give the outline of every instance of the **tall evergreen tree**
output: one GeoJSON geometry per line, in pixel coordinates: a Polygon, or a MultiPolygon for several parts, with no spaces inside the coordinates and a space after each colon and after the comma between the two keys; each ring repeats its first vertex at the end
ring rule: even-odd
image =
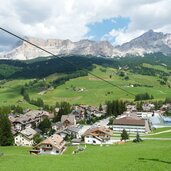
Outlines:
{"type": "Polygon", "coordinates": [[[137,142],[137,143],[142,141],[142,139],[140,137],[139,133],[137,131],[136,137],[133,141],[133,142],[137,142]]]}
{"type": "Polygon", "coordinates": [[[103,111],[102,105],[100,103],[99,107],[99,111],[103,111]]]}
{"type": "Polygon", "coordinates": [[[0,116],[0,146],[9,146],[13,145],[14,141],[13,135],[11,131],[11,124],[8,118],[8,115],[4,114],[1,113],[0,116]]]}
{"type": "Polygon", "coordinates": [[[138,111],[143,111],[142,104],[143,106],[143,102],[141,101],[142,102],[137,102],[136,107],[138,111]]]}
{"type": "Polygon", "coordinates": [[[126,111],[126,109],[125,102],[124,102],[120,100],[115,100],[111,101],[107,101],[106,103],[107,107],[107,111],[106,111],[108,116],[114,115],[116,117],[121,114],[125,111],[126,111]]]}
{"type": "Polygon", "coordinates": [[[38,133],[34,135],[33,140],[35,145],[40,143],[43,139],[40,135],[39,133],[38,133]]]}
{"type": "Polygon", "coordinates": [[[126,130],[124,128],[121,134],[121,142],[122,140],[127,141],[125,140],[129,139],[129,136],[126,130]]]}
{"type": "Polygon", "coordinates": [[[50,120],[49,120],[47,116],[46,118],[43,118],[45,119],[41,122],[40,123],[38,127],[43,133],[48,133],[48,131],[50,131],[52,129],[50,120]]]}
{"type": "Polygon", "coordinates": [[[61,119],[62,114],[63,115],[66,115],[70,113],[71,111],[71,105],[67,102],[62,102],[61,101],[60,106],[58,113],[55,114],[54,122],[55,121],[60,121],[61,119]]]}

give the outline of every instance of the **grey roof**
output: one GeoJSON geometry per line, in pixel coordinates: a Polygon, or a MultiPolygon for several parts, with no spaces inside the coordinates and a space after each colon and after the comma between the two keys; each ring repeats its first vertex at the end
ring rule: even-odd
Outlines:
{"type": "Polygon", "coordinates": [[[32,110],[22,115],[17,116],[13,122],[18,122],[23,124],[28,123],[30,123],[34,121],[38,118],[42,116],[49,116],[49,113],[45,111],[39,110],[32,110]]]}
{"type": "Polygon", "coordinates": [[[23,130],[19,133],[21,134],[28,138],[28,139],[32,139],[33,138],[36,133],[37,135],[37,133],[34,129],[30,128],[27,128],[23,130]]]}
{"type": "Polygon", "coordinates": [[[71,139],[72,143],[81,143],[81,139],[72,139],[72,141],[71,139]]]}
{"type": "Polygon", "coordinates": [[[59,130],[55,133],[58,134],[62,134],[60,133],[69,134],[66,129],[61,129],[63,130],[59,130]]]}
{"type": "Polygon", "coordinates": [[[53,126],[61,127],[62,125],[62,123],[60,122],[55,122],[57,123],[52,123],[52,127],[53,126]]]}
{"type": "Polygon", "coordinates": [[[80,130],[80,128],[73,126],[71,126],[67,128],[68,131],[69,129],[69,131],[78,133],[80,130]]]}
{"type": "Polygon", "coordinates": [[[73,110],[71,113],[74,114],[81,114],[82,110],[78,109],[73,110]]]}

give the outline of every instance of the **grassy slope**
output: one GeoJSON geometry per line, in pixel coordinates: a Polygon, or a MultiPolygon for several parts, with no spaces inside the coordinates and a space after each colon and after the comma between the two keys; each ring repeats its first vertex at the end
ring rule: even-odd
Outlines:
{"type": "Polygon", "coordinates": [[[149,138],[171,138],[171,132],[166,132],[168,133],[164,133],[153,135],[149,135],[145,137],[149,138]]]}
{"type": "Polygon", "coordinates": [[[20,105],[27,108],[28,107],[35,108],[35,106],[33,106],[24,101],[20,103],[19,104],[18,100],[22,100],[23,99],[21,95],[20,94],[20,90],[22,85],[29,81],[30,80],[12,80],[14,81],[9,81],[4,84],[3,83],[0,87],[0,106],[5,106],[14,104],[16,105],[20,105]]]}
{"type": "MultiPolygon", "coordinates": [[[[97,105],[106,101],[106,100],[117,99],[117,98],[122,99],[126,99],[133,100],[134,97],[131,96],[115,87],[112,86],[95,78],[94,77],[89,75],[90,76],[73,79],[58,87],[54,90],[50,91],[46,94],[42,96],[40,96],[36,93],[32,94],[33,99],[34,98],[41,97],[45,100],[46,103],[54,104],[56,100],[57,101],[68,101],[72,103],[83,103],[97,105]],[[71,85],[78,87],[84,88],[88,91],[82,92],[75,92],[70,89],[71,85]],[[109,91],[113,92],[112,94],[108,95],[105,94],[109,91]]],[[[161,100],[168,96],[171,96],[171,89],[170,89],[165,86],[161,86],[158,81],[157,77],[134,74],[128,72],[128,75],[130,79],[127,81],[124,80],[116,74],[116,70],[114,69],[108,68],[106,73],[100,71],[99,67],[98,67],[92,72],[95,74],[119,86],[120,86],[126,90],[131,92],[135,94],[140,93],[148,92],[154,96],[156,100],[161,100]],[[155,86],[151,88],[147,87],[136,87],[132,88],[130,87],[126,87],[130,84],[142,84],[144,85],[155,86]],[[108,75],[113,74],[112,78],[110,79],[108,75]]]]}
{"type": "MultiPolygon", "coordinates": [[[[54,104],[58,101],[68,101],[71,103],[84,103],[94,105],[98,105],[105,102],[106,100],[110,100],[119,98],[120,99],[133,100],[134,97],[122,91],[117,88],[110,85],[89,75],[89,76],[77,78],[66,82],[64,85],[59,86],[53,90],[49,90],[46,94],[42,95],[37,94],[39,93],[37,89],[33,89],[29,91],[30,97],[33,98],[41,97],[47,104],[54,104]],[[77,87],[84,88],[88,91],[82,92],[78,92],[71,90],[71,85],[77,87]],[[111,94],[106,95],[110,90],[111,94]]],[[[130,79],[127,81],[117,75],[116,74],[117,70],[108,67],[106,72],[103,72],[99,69],[103,67],[96,66],[98,67],[92,71],[93,73],[119,86],[120,86],[126,90],[131,92],[135,94],[140,93],[148,92],[154,96],[156,100],[161,100],[167,97],[171,96],[171,90],[166,86],[161,86],[158,81],[157,77],[141,75],[131,73],[127,72],[130,79]],[[140,84],[144,85],[155,86],[150,88],[148,87],[126,87],[130,84],[140,84]],[[108,76],[112,74],[113,75],[111,79],[108,76]]],[[[17,104],[17,101],[22,98],[19,93],[21,85],[30,80],[13,80],[15,81],[10,81],[1,86],[0,91],[1,96],[0,97],[0,105],[17,104]]],[[[58,74],[54,74],[46,78],[47,81],[51,81],[59,76],[58,74]]],[[[21,104],[21,105],[30,107],[25,103],[21,104]]],[[[170,83],[171,82],[171,78],[169,78],[170,83]]]]}
{"type": "Polygon", "coordinates": [[[69,148],[65,154],[61,156],[39,156],[29,155],[28,148],[18,147],[0,147],[0,151],[4,152],[4,156],[0,156],[0,161],[1,171],[15,171],[13,170],[22,171],[28,171],[32,170],[37,171],[54,171],[58,170],[63,171],[77,171],[77,170],[81,171],[85,171],[89,170],[94,171],[109,171],[107,170],[114,171],[138,171],[136,170],[143,171],[148,170],[153,171],[170,170],[171,156],[169,152],[171,147],[170,141],[145,141],[139,144],[128,143],[121,145],[115,145],[103,147],[97,146],[88,146],[86,150],[76,155],[71,154],[72,149],[69,148]]]}
{"type": "Polygon", "coordinates": [[[169,73],[171,70],[168,70],[166,67],[158,65],[152,65],[144,63],[143,66],[148,68],[152,68],[158,70],[163,71],[167,73],[169,73]]]}

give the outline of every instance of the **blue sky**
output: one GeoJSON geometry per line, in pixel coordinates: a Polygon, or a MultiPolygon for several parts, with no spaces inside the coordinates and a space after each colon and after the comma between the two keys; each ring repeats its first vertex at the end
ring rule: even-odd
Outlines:
{"type": "MultiPolygon", "coordinates": [[[[113,30],[126,29],[127,29],[128,25],[130,21],[130,19],[128,18],[120,17],[116,17],[118,18],[114,18],[103,20],[102,22],[98,22],[91,24],[88,25],[88,27],[90,30],[87,34],[86,36],[92,38],[90,39],[98,41],[104,38],[104,36],[113,30]]],[[[112,38],[114,39],[110,39],[110,41],[114,42],[113,41],[116,39],[112,38]]]]}

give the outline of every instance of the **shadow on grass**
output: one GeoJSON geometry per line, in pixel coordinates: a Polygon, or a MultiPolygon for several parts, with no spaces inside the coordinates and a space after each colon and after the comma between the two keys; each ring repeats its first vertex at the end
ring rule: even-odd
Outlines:
{"type": "Polygon", "coordinates": [[[139,158],[137,159],[144,162],[148,161],[161,162],[162,163],[171,164],[171,162],[158,159],[153,158],[155,159],[143,158],[139,158]]]}

